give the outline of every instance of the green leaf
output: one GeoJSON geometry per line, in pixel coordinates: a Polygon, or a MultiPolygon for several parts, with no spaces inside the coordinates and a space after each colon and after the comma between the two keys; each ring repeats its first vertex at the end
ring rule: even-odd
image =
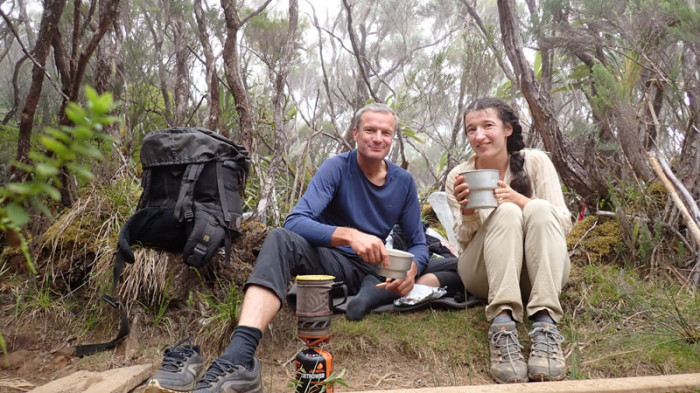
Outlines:
{"type": "Polygon", "coordinates": [[[584,64],[573,67],[572,71],[568,76],[569,79],[574,81],[578,81],[585,78],[589,77],[591,73],[589,67],[584,64]]]}
{"type": "Polygon", "coordinates": [[[42,183],[40,183],[39,186],[41,190],[45,193],[51,198],[57,201],[60,201],[61,197],[59,190],[52,186],[48,184],[42,183]]]}
{"type": "Polygon", "coordinates": [[[73,146],[73,150],[78,153],[82,155],[90,156],[98,159],[102,159],[103,157],[102,153],[95,147],[86,143],[85,144],[77,145],[73,146]]]}
{"type": "Polygon", "coordinates": [[[10,203],[5,207],[5,211],[8,217],[14,225],[18,227],[22,227],[28,223],[30,217],[26,210],[21,206],[15,203],[10,203]]]}
{"type": "Polygon", "coordinates": [[[53,138],[45,136],[40,137],[40,142],[49,150],[55,153],[60,157],[63,157],[71,155],[71,153],[65,144],[53,138]]]}
{"type": "MultiPolygon", "coordinates": [[[[16,160],[13,160],[11,164],[14,167],[26,172],[32,172],[33,168],[32,166],[25,163],[20,162],[16,160]]],[[[29,157],[33,159],[32,156],[32,152],[30,152],[29,157]]]]}
{"type": "Polygon", "coordinates": [[[87,168],[85,166],[77,164],[71,163],[70,163],[66,165],[66,167],[77,175],[77,176],[82,178],[86,180],[92,180],[94,177],[93,173],[87,168]]]}
{"type": "Polygon", "coordinates": [[[84,90],[85,95],[87,99],[88,103],[93,102],[98,98],[98,95],[95,89],[90,86],[86,86],[84,90]]]}
{"type": "Polygon", "coordinates": [[[48,128],[44,130],[44,131],[60,141],[66,144],[69,144],[72,140],[70,136],[64,131],[52,128],[48,128]]]}
{"type": "Polygon", "coordinates": [[[445,166],[447,165],[447,152],[445,151],[443,151],[438,162],[437,174],[440,174],[445,166]]]}
{"type": "Polygon", "coordinates": [[[24,195],[31,194],[33,189],[30,184],[20,183],[7,183],[6,188],[11,192],[18,195],[24,195]]]}
{"type": "Polygon", "coordinates": [[[0,334],[0,349],[2,352],[2,353],[6,354],[7,352],[6,344],[4,339],[1,333],[0,334]]]}
{"type": "Polygon", "coordinates": [[[510,93],[512,85],[510,80],[506,79],[497,89],[496,97],[506,97],[510,95],[510,93]]]}
{"type": "Polygon", "coordinates": [[[87,112],[75,103],[70,102],[65,109],[66,116],[76,125],[82,125],[87,124],[87,112]]]}
{"type": "Polygon", "coordinates": [[[112,108],[112,104],[113,100],[111,94],[106,93],[99,96],[94,99],[89,101],[93,103],[92,104],[91,109],[93,113],[100,115],[108,113],[112,108]]]}
{"type": "Polygon", "coordinates": [[[56,167],[44,163],[40,163],[36,165],[36,171],[39,176],[44,177],[49,177],[53,176],[58,175],[59,171],[56,167]]]}
{"type": "Polygon", "coordinates": [[[76,126],[73,130],[72,132],[75,138],[80,140],[84,139],[88,139],[93,137],[93,133],[89,126],[76,126]]]}
{"type": "Polygon", "coordinates": [[[408,128],[402,128],[401,131],[406,137],[413,139],[421,143],[425,143],[422,139],[416,136],[416,132],[408,128]]]}
{"type": "Polygon", "coordinates": [[[538,81],[541,81],[542,73],[542,55],[540,51],[537,51],[536,54],[534,62],[534,66],[533,66],[536,77],[538,81]]]}
{"type": "Polygon", "coordinates": [[[52,217],[52,213],[51,212],[42,201],[42,200],[36,197],[32,197],[30,200],[33,207],[37,209],[46,217],[52,217]]]}

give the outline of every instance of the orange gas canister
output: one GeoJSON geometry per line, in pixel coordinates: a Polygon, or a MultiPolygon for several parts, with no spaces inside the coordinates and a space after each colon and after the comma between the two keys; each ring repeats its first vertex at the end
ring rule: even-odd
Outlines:
{"type": "MultiPolygon", "coordinates": [[[[295,360],[296,370],[296,378],[298,382],[296,386],[295,393],[316,393],[320,392],[322,388],[321,383],[327,379],[333,372],[332,359],[331,353],[320,348],[306,348],[298,353],[295,360]]],[[[333,386],[326,386],[326,392],[333,392],[333,386]]]]}

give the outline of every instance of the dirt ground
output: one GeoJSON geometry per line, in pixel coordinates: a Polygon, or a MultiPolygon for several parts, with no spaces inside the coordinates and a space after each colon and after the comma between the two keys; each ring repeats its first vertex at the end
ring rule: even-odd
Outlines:
{"type": "MultiPolygon", "coordinates": [[[[72,357],[62,354],[68,345],[59,339],[60,334],[53,325],[47,322],[26,327],[16,334],[6,337],[9,353],[0,362],[0,380],[16,387],[0,386],[0,392],[22,392],[56,379],[69,375],[79,370],[101,371],[124,366],[152,363],[154,373],[160,361],[163,346],[171,340],[169,333],[158,334],[158,330],[148,329],[146,334],[139,330],[137,321],[128,339],[114,350],[82,358],[72,357]]],[[[388,355],[368,348],[361,356],[345,357],[334,354],[333,365],[336,372],[346,370],[343,379],[349,387],[337,386],[334,391],[354,391],[493,383],[489,379],[464,369],[440,367],[440,359],[425,360],[408,356],[388,355]]],[[[295,328],[296,319],[292,311],[285,307],[273,322],[272,326],[265,334],[257,353],[262,362],[262,374],[266,392],[291,392],[290,382],[295,378],[294,357],[305,346],[289,332],[295,328]]],[[[334,352],[332,340],[324,349],[334,352]]],[[[205,354],[209,362],[215,354],[205,354]]],[[[141,386],[132,392],[141,392],[145,389],[141,386]]],[[[345,318],[341,314],[333,318],[345,318]]]]}
{"type": "MultiPolygon", "coordinates": [[[[130,336],[114,350],[80,358],[68,356],[64,354],[71,345],[82,344],[103,340],[116,334],[116,326],[104,326],[105,331],[90,331],[79,339],[65,336],[71,322],[68,316],[53,315],[49,312],[33,314],[18,321],[10,317],[18,299],[10,283],[0,284],[0,304],[5,321],[0,321],[9,354],[0,358],[0,392],[22,392],[81,370],[100,371],[141,364],[153,364],[153,373],[161,362],[163,348],[178,338],[191,336],[198,345],[196,333],[200,328],[187,307],[183,307],[182,315],[167,314],[172,322],[153,327],[153,316],[130,312],[131,330],[130,336]]],[[[337,386],[335,391],[353,391],[492,383],[488,376],[478,375],[473,371],[448,366],[443,359],[421,359],[422,354],[406,355],[414,352],[409,350],[388,354],[375,348],[364,347],[359,351],[338,348],[338,340],[332,340],[323,348],[333,353],[335,372],[346,371],[342,379],[349,387],[337,386]]],[[[265,392],[291,392],[290,384],[295,376],[294,357],[305,346],[296,336],[296,316],[289,308],[284,307],[265,333],[257,352],[261,362],[265,392]]],[[[234,244],[234,255],[247,262],[224,265],[217,256],[211,263],[219,267],[219,274],[241,285],[248,274],[266,232],[263,226],[250,226],[234,244]]],[[[156,262],[177,270],[160,272],[165,277],[178,277],[183,279],[173,281],[176,288],[183,282],[196,282],[196,278],[179,261],[177,256],[164,254],[165,260],[156,262]]],[[[186,287],[175,289],[177,301],[183,302],[188,292],[186,287]]],[[[130,266],[124,273],[140,277],[144,274],[130,266]]],[[[219,354],[203,353],[207,364],[219,354]]],[[[203,347],[216,347],[217,343],[204,343],[203,347]]],[[[127,277],[124,282],[133,281],[135,277],[127,277]]],[[[143,268],[147,264],[142,262],[138,268],[143,268]]],[[[345,316],[336,314],[334,320],[345,316]]],[[[218,346],[223,349],[227,342],[218,346]]]]}

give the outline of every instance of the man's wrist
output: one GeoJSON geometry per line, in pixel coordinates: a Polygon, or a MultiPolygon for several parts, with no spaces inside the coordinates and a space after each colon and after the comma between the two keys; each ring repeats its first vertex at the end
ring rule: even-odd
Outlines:
{"type": "Polygon", "coordinates": [[[349,245],[351,241],[355,234],[355,229],[347,227],[337,227],[331,236],[331,246],[335,247],[349,245]]]}

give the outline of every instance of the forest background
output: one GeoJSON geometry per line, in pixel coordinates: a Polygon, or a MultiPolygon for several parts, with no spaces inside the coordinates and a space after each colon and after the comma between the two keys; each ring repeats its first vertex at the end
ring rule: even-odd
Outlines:
{"type": "MultiPolygon", "coordinates": [[[[691,364],[698,364],[700,257],[699,248],[700,149],[700,17],[695,0],[628,1],[568,0],[481,1],[341,0],[334,2],[263,1],[55,0],[0,0],[0,117],[0,226],[3,251],[0,270],[4,322],[0,324],[0,350],[15,349],[18,329],[34,317],[79,320],[76,336],[81,340],[100,336],[93,327],[103,326],[108,337],[108,313],[98,304],[75,312],[70,296],[96,297],[109,284],[108,271],[118,229],[133,211],[140,191],[138,152],[145,133],[170,126],[200,126],[214,130],[247,147],[253,166],[244,201],[253,221],[279,227],[324,158],[352,148],[353,113],[368,102],[385,102],[397,111],[402,122],[389,159],[412,172],[423,200],[443,186],[447,172],[471,153],[462,131],[463,109],[471,100],[487,95],[502,97],[519,109],[528,146],[547,150],[558,171],[573,216],[588,216],[570,238],[570,251],[583,270],[579,285],[589,284],[585,266],[612,266],[639,276],[643,285],[660,285],[672,299],[664,303],[672,313],[677,309],[681,339],[689,342],[691,364]]],[[[219,337],[225,337],[235,320],[237,281],[223,288],[216,269],[202,278],[202,287],[215,282],[220,293],[206,295],[188,288],[173,296],[172,272],[161,271],[156,280],[140,279],[121,290],[131,309],[144,308],[152,326],[174,334],[172,308],[175,303],[191,305],[199,301],[210,311],[229,298],[228,322],[220,325],[219,337]]],[[[158,255],[142,249],[140,256],[158,267],[180,263],[157,263],[158,255]]],[[[241,250],[238,261],[245,266],[255,262],[241,250]]],[[[260,234],[249,224],[249,234],[260,234]]]]}

